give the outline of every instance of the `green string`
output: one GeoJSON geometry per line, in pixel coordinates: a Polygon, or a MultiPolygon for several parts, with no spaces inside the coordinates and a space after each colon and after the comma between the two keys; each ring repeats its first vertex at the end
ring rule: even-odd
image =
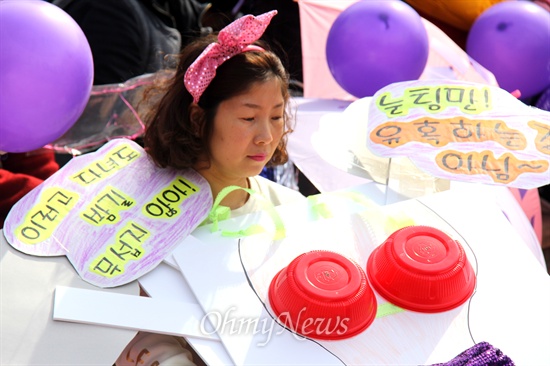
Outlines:
{"type": "MultiPolygon", "coordinates": [[[[230,193],[238,189],[243,190],[249,194],[258,196],[262,198],[266,204],[266,210],[273,222],[275,227],[275,235],[274,239],[277,240],[284,238],[286,235],[286,231],[282,220],[276,211],[273,204],[262,195],[252,189],[235,186],[229,186],[222,189],[217,196],[215,200],[212,208],[209,213],[208,217],[212,224],[211,232],[219,231],[219,222],[230,218],[231,211],[228,207],[220,205],[221,201],[230,193]]],[[[254,224],[245,229],[236,231],[222,231],[222,236],[231,237],[240,237],[252,235],[267,231],[260,225],[254,224]]]]}
{"type": "Polygon", "coordinates": [[[404,311],[405,310],[395,305],[388,302],[388,303],[379,304],[377,308],[376,318],[379,318],[399,313],[404,311]]]}
{"type": "Polygon", "coordinates": [[[330,218],[333,216],[331,211],[327,204],[320,201],[320,195],[314,195],[307,197],[308,204],[312,215],[314,220],[321,218],[330,218]]]}
{"type": "Polygon", "coordinates": [[[320,218],[331,218],[334,216],[332,211],[327,203],[320,201],[330,195],[345,198],[371,209],[377,207],[370,199],[366,198],[363,194],[356,192],[347,191],[345,192],[335,192],[325,193],[314,195],[307,197],[310,210],[313,217],[316,220],[320,218]]]}
{"type": "Polygon", "coordinates": [[[248,236],[265,232],[265,230],[262,225],[254,224],[249,227],[245,229],[237,231],[222,231],[222,236],[229,237],[239,238],[240,237],[248,236]]]}

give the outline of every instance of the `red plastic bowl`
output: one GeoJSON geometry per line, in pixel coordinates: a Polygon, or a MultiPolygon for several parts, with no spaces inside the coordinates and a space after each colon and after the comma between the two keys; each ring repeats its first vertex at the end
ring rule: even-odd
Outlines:
{"type": "Polygon", "coordinates": [[[368,284],[365,271],[357,264],[343,256],[334,252],[318,250],[305,253],[297,257],[274,277],[269,287],[269,299],[271,307],[281,323],[288,328],[304,336],[318,339],[333,340],[349,338],[365,330],[375,318],[377,309],[376,299],[372,290],[368,284]]]}
{"type": "Polygon", "coordinates": [[[447,311],[459,306],[469,299],[475,290],[476,278],[473,269],[467,258],[463,248],[460,244],[438,229],[426,226],[409,226],[396,231],[383,243],[372,252],[367,263],[367,272],[371,285],[380,295],[393,304],[406,309],[420,312],[431,313],[447,311]]]}

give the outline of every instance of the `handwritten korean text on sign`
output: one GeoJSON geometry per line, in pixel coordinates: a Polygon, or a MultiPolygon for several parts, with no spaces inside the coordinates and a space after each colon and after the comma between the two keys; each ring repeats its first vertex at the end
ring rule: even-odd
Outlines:
{"type": "Polygon", "coordinates": [[[372,98],[369,108],[367,134],[367,143],[372,152],[383,157],[407,156],[419,169],[440,178],[498,184],[527,189],[538,187],[550,183],[550,113],[524,104],[506,91],[495,86],[450,80],[440,83],[436,80],[418,80],[391,84],[378,91],[372,98]]]}
{"type": "Polygon", "coordinates": [[[41,195],[38,204],[31,209],[26,216],[24,222],[16,229],[16,235],[18,239],[27,244],[35,244],[43,241],[49,238],[53,232],[66,216],[67,216],[78,200],[78,194],[59,187],[51,187],[44,190],[41,195]]]}

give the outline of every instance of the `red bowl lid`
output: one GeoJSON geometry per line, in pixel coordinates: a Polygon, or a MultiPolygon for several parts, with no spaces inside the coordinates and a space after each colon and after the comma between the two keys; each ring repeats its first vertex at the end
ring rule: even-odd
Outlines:
{"type": "Polygon", "coordinates": [[[366,274],[362,268],[354,262],[339,254],[332,252],[319,250],[305,253],[297,257],[277,274],[272,281],[269,288],[269,298],[272,309],[286,326],[301,334],[311,338],[326,339],[341,339],[350,337],[363,331],[371,324],[375,317],[377,308],[376,299],[372,290],[368,285],[366,274]],[[285,321],[281,319],[281,315],[288,317],[285,321]]]}
{"type": "Polygon", "coordinates": [[[387,300],[396,305],[409,310],[431,313],[450,310],[464,303],[473,293],[476,281],[474,272],[461,245],[443,232],[435,228],[426,226],[409,226],[396,231],[381,245],[372,252],[367,263],[367,274],[374,289],[387,300]]]}
{"type": "Polygon", "coordinates": [[[388,245],[391,245],[392,254],[401,266],[413,271],[434,275],[444,273],[455,266],[459,260],[459,247],[455,241],[446,234],[436,228],[425,226],[410,226],[397,231],[388,240],[388,245]]]}
{"type": "Polygon", "coordinates": [[[290,265],[288,271],[293,273],[295,282],[304,295],[322,301],[336,301],[349,299],[359,292],[363,278],[358,267],[348,259],[336,253],[320,251],[312,251],[301,256],[299,261],[294,262],[295,265],[290,265]]]}

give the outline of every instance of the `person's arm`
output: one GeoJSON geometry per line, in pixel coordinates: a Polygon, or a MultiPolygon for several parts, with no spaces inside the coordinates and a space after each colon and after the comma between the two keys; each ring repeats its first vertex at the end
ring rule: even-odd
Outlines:
{"type": "Polygon", "coordinates": [[[40,184],[46,179],[57,171],[59,167],[55,160],[55,154],[51,151],[41,151],[39,152],[8,154],[1,163],[0,168],[0,228],[2,228],[6,218],[13,205],[29,192],[40,184]]]}
{"type": "Polygon", "coordinates": [[[26,194],[41,183],[42,183],[42,180],[38,178],[23,174],[14,174],[4,169],[0,169],[0,228],[3,228],[6,217],[13,205],[26,194]]]}

